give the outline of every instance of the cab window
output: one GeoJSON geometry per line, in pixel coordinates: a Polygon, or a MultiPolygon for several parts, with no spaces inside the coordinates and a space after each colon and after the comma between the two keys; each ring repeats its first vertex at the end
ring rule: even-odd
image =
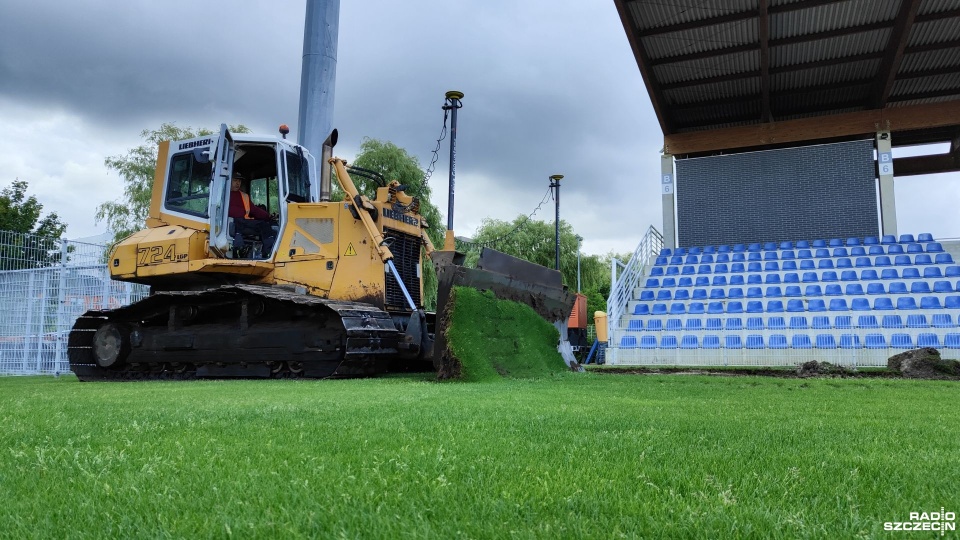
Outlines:
{"type": "Polygon", "coordinates": [[[206,218],[208,213],[210,185],[212,173],[212,166],[211,162],[201,163],[195,159],[194,154],[190,152],[176,155],[172,158],[167,182],[165,198],[165,209],[206,218]]]}
{"type": "Polygon", "coordinates": [[[252,204],[259,206],[271,214],[279,213],[279,202],[278,183],[276,177],[270,177],[266,178],[256,178],[252,180],[251,179],[249,193],[252,204]]]}
{"type": "Polygon", "coordinates": [[[307,167],[306,160],[299,155],[287,150],[286,157],[288,188],[288,200],[291,202],[308,202],[311,200],[309,178],[307,172],[307,167]]]}

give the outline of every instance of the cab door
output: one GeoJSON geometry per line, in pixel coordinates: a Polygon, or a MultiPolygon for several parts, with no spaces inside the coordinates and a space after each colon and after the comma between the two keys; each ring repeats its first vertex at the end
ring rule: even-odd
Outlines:
{"type": "Polygon", "coordinates": [[[222,256],[226,254],[230,245],[229,226],[229,202],[233,164],[235,153],[235,147],[233,138],[226,124],[221,124],[219,136],[214,149],[212,174],[208,213],[210,221],[210,235],[209,240],[210,248],[222,256]]]}

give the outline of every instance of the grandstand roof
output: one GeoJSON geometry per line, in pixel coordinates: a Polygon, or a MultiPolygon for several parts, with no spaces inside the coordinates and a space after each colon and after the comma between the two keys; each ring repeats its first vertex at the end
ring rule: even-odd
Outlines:
{"type": "MultiPolygon", "coordinates": [[[[868,124],[900,119],[902,124],[885,127],[903,130],[894,140],[897,145],[947,141],[956,137],[960,123],[960,0],[614,0],[667,142],[698,140],[702,143],[682,147],[695,153],[721,147],[726,136],[707,144],[689,134],[706,131],[722,132],[731,128],[767,125],[817,117],[816,123],[806,122],[808,133],[791,141],[823,139],[815,132],[827,125],[826,135],[849,136],[847,130],[829,131],[831,122],[868,124]]],[[[746,144],[754,147],[788,140],[762,137],[746,144]]]]}

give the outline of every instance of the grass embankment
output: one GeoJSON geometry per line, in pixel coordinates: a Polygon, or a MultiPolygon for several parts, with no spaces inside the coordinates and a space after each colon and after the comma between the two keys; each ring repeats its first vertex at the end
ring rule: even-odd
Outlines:
{"type": "Polygon", "coordinates": [[[567,371],[566,365],[557,350],[558,334],[556,328],[539,316],[530,306],[509,300],[499,300],[490,293],[466,287],[454,287],[450,300],[455,308],[451,314],[446,334],[449,349],[461,363],[460,380],[476,382],[497,380],[502,377],[525,378],[543,377],[567,371]]]}
{"type": "Polygon", "coordinates": [[[956,466],[960,436],[960,385],[940,381],[737,378],[697,376],[618,376],[570,373],[539,380],[502,379],[486,384],[440,384],[415,377],[338,381],[218,381],[78,384],[73,378],[0,378],[0,536],[15,538],[261,537],[372,538],[609,538],[613,537],[770,538],[883,536],[883,522],[905,520],[910,511],[958,510],[960,471],[956,466]]]}

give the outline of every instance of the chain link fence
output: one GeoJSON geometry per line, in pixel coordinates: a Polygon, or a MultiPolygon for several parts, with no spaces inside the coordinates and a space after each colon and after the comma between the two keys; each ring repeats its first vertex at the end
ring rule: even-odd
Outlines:
{"type": "Polygon", "coordinates": [[[109,234],[78,240],[55,239],[29,234],[0,231],[0,375],[60,374],[70,371],[67,356],[67,337],[76,318],[88,310],[115,308],[143,298],[149,293],[149,287],[111,280],[105,261],[109,234]]]}

